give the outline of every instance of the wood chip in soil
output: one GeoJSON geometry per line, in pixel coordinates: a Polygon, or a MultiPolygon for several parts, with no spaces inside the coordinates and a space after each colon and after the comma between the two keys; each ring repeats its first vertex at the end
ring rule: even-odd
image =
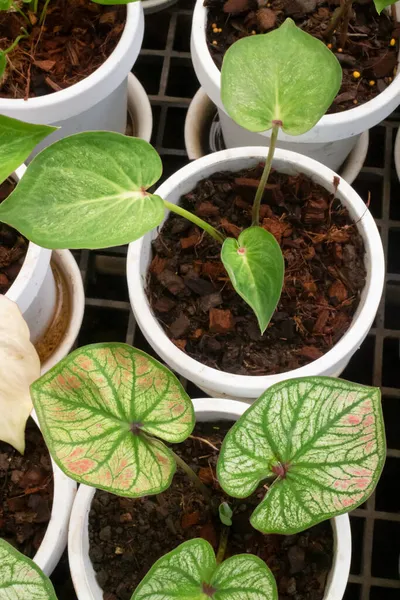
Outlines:
{"type": "Polygon", "coordinates": [[[32,419],[28,419],[26,431],[26,450],[23,456],[9,444],[0,441],[0,537],[7,541],[28,557],[33,558],[37,551],[45,534],[50,517],[53,499],[53,476],[50,456],[40,431],[32,419]]]}
{"type": "MultiPolygon", "coordinates": [[[[6,294],[19,273],[25,258],[28,248],[28,242],[25,237],[20,234],[14,229],[5,224],[0,222],[0,294],[6,294]]],[[[0,203],[7,198],[16,185],[11,180],[7,180],[0,185],[0,203]]]]}
{"type": "Polygon", "coordinates": [[[372,0],[353,1],[346,42],[341,41],[341,31],[339,26],[331,38],[325,39],[324,34],[340,1],[332,0],[328,2],[313,0],[215,0],[205,0],[204,4],[208,9],[206,32],[208,47],[215,63],[220,70],[225,51],[237,40],[255,33],[267,33],[278,27],[290,16],[303,30],[326,43],[331,44],[331,49],[341,64],[343,72],[343,78],[340,90],[327,113],[335,113],[353,108],[374,98],[390,84],[395,76],[398,61],[400,26],[392,17],[392,12],[378,14],[372,0]],[[356,70],[362,76],[357,78],[353,75],[356,70]],[[392,38],[396,43],[391,45],[392,38]]]}
{"type": "Polygon", "coordinates": [[[221,524],[218,514],[218,506],[223,501],[229,501],[234,513],[226,557],[245,552],[256,554],[269,565],[277,581],[280,600],[322,600],[328,574],[332,563],[333,549],[333,537],[330,523],[326,522],[295,535],[264,535],[252,528],[249,522],[249,517],[266,492],[262,486],[250,497],[243,500],[228,499],[217,483],[216,476],[216,464],[222,441],[232,423],[222,422],[197,424],[193,435],[205,439],[213,444],[217,450],[197,439],[188,438],[184,443],[171,446],[212,490],[212,500],[209,504],[181,470],[177,470],[170,488],[162,494],[136,499],[118,497],[103,491],[96,492],[89,515],[89,553],[100,587],[104,590],[103,600],[130,600],[133,591],[156,560],[186,540],[201,537],[209,541],[216,551],[221,531],[221,524]]]}
{"type": "MultiPolygon", "coordinates": [[[[22,98],[26,99],[50,94],[69,87],[88,77],[106,61],[117,45],[123,32],[126,14],[126,6],[108,6],[85,0],[52,0],[48,6],[45,20],[42,26],[37,22],[30,27],[30,35],[20,41],[16,49],[7,55],[7,66],[5,74],[0,81],[0,98],[22,98]]],[[[26,24],[23,18],[18,12],[2,11],[0,15],[0,51],[8,48],[26,24]]],[[[39,0],[39,16],[45,3],[39,0]]]]}
{"type": "MultiPolygon", "coordinates": [[[[153,259],[148,273],[147,292],[152,309],[167,335],[180,349],[203,364],[227,372],[243,375],[267,375],[285,372],[305,365],[329,351],[348,329],[358,305],[365,282],[364,250],[363,241],[346,209],[323,188],[302,175],[290,176],[273,172],[266,187],[260,212],[262,226],[273,234],[281,246],[285,260],[284,288],[277,308],[265,333],[261,337],[255,314],[233,289],[220,259],[220,245],[186,220],[174,214],[170,215],[153,244],[153,259]]],[[[200,216],[224,233],[234,237],[251,223],[251,207],[262,169],[260,165],[253,169],[237,173],[218,173],[198,183],[195,189],[181,199],[181,205],[200,216]]]]}

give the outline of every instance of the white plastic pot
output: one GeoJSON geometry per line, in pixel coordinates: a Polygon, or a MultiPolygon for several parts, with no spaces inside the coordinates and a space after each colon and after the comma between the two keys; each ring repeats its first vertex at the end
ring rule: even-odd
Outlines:
{"type": "Polygon", "coordinates": [[[49,357],[42,364],[41,373],[45,373],[54,366],[68,354],[74,344],[80,330],[83,318],[85,305],[85,298],[81,274],[78,266],[73,256],[69,250],[54,250],[52,256],[52,262],[60,272],[64,284],[66,288],[64,292],[68,294],[69,298],[70,307],[68,323],[63,335],[56,348],[49,357]]]}
{"type": "MultiPolygon", "coordinates": [[[[138,324],[147,340],[159,356],[167,363],[170,368],[194,383],[211,396],[235,398],[251,401],[257,398],[271,385],[290,378],[319,375],[338,376],[345,367],[366,336],[373,322],[381,297],[385,273],[383,249],[378,230],[372,217],[361,198],[342,178],[337,189],[336,196],[348,210],[363,239],[365,247],[366,284],[361,296],[360,302],[349,329],[331,350],[318,359],[300,368],[279,375],[249,376],[231,374],[206,366],[190,357],[171,342],[152,313],[145,290],[147,272],[152,256],[151,243],[157,236],[157,229],[129,245],[127,261],[127,276],[131,304],[138,324]]],[[[164,182],[155,193],[171,203],[178,203],[181,196],[193,190],[197,182],[217,172],[224,171],[236,172],[255,165],[266,157],[263,147],[252,147],[227,150],[211,154],[185,166],[164,182]]],[[[335,172],[305,156],[279,149],[275,152],[273,166],[277,171],[292,174],[303,173],[333,194],[335,172]]]]}
{"type": "Polygon", "coordinates": [[[398,178],[400,179],[400,129],[398,129],[397,132],[395,143],[394,152],[394,156],[395,166],[398,178]]]}
{"type": "Polygon", "coordinates": [[[98,69],[85,79],[68,88],[48,95],[25,100],[0,98],[0,114],[19,119],[31,123],[56,125],[62,128],[48,136],[35,150],[34,154],[58,139],[79,132],[91,130],[107,130],[125,133],[127,106],[127,79],[141,48],[144,30],[144,16],[141,2],[134,2],[127,5],[127,15],[125,27],[119,42],[111,55],[98,69]]]}
{"type": "Polygon", "coordinates": [[[156,13],[166,9],[175,4],[176,4],[177,0],[143,0],[142,2],[145,15],[156,13]]]}
{"type": "MultiPolygon", "coordinates": [[[[193,98],[190,104],[185,121],[185,143],[186,151],[190,160],[196,160],[211,152],[211,148],[219,150],[223,144],[219,143],[219,137],[216,131],[212,131],[215,126],[214,121],[216,114],[216,107],[207,95],[201,87],[193,98]]],[[[356,179],[364,163],[367,154],[369,142],[369,131],[366,131],[357,137],[357,142],[344,162],[341,166],[338,172],[341,177],[350,184],[356,179]]]]}
{"type": "MultiPolygon", "coordinates": [[[[50,575],[59,561],[66,547],[67,542],[69,519],[77,488],[76,482],[66,476],[52,460],[54,490],[51,517],[45,535],[39,548],[33,559],[36,564],[43,570],[46,575],[50,575]]],[[[32,417],[38,426],[38,420],[33,410],[32,417]]]]}
{"type": "MultiPolygon", "coordinates": [[[[70,570],[75,590],[79,600],[103,600],[103,592],[97,583],[95,573],[89,557],[89,546],[88,523],[91,505],[96,489],[84,485],[80,485],[74,504],[71,516],[68,539],[68,546],[70,570]]],[[[334,552],[332,569],[329,575],[323,600],[341,600],[345,590],[348,578],[351,558],[351,535],[349,517],[345,514],[331,520],[334,537],[334,552]]],[[[245,404],[232,400],[213,398],[193,400],[197,421],[237,420],[247,408],[245,404]]]]}
{"type": "Polygon", "coordinates": [[[149,99],[145,90],[137,78],[131,73],[128,75],[128,103],[127,108],[132,120],[133,130],[133,135],[150,142],[153,126],[153,118],[151,106],[149,99]]]}
{"type": "MultiPolygon", "coordinates": [[[[57,307],[57,289],[50,262],[52,258],[62,274],[69,293],[71,308],[69,323],[62,339],[55,351],[42,366],[43,373],[53,366],[69,352],[78,334],[82,321],[84,309],[84,296],[83,285],[79,269],[71,253],[67,250],[55,251],[52,257],[52,251],[38,246],[30,242],[26,256],[20,271],[17,277],[6,294],[7,297],[17,303],[28,325],[32,342],[36,343],[45,335],[53,320],[57,307]]],[[[23,165],[14,174],[15,179],[19,180],[27,168],[23,165]]]]}
{"type": "MultiPolygon", "coordinates": [[[[357,142],[358,136],[377,124],[388,116],[399,104],[400,90],[400,78],[398,73],[393,82],[375,98],[364,104],[342,112],[334,114],[324,115],[317,125],[308,132],[299,136],[289,136],[280,131],[278,139],[278,147],[295,151],[320,161],[334,170],[338,169],[357,142]]],[[[207,20],[207,9],[203,4],[203,0],[197,0],[194,11],[191,38],[191,51],[193,64],[198,80],[206,93],[218,108],[225,143],[228,148],[257,145],[268,145],[270,131],[259,134],[249,132],[238,125],[225,113],[220,94],[220,73],[211,56],[208,47],[205,33],[207,20]]],[[[397,15],[399,15],[399,5],[396,4],[397,15]]]]}

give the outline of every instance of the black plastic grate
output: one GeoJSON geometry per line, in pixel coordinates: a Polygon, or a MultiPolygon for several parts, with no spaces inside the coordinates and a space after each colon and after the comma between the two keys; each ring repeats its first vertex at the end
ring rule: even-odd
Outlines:
{"type": "MultiPolygon", "coordinates": [[[[344,600],[400,600],[399,562],[400,550],[400,287],[400,185],[394,168],[393,155],[394,141],[400,122],[400,113],[394,113],[391,118],[371,131],[369,150],[365,165],[353,186],[366,202],[370,192],[370,208],[380,230],[388,267],[384,294],[373,328],[341,377],[357,382],[378,386],[382,391],[388,446],[388,456],[381,480],[374,495],[360,508],[351,513],[353,544],[351,573],[344,600]]],[[[179,4],[164,12],[147,16],[143,48],[133,71],[145,87],[153,106],[154,126],[152,142],[162,157],[164,168],[163,180],[188,162],[184,144],[184,122],[188,106],[199,85],[192,67],[190,51],[190,35],[193,0],[182,0],[179,4]]],[[[126,248],[122,247],[99,251],[83,251],[74,254],[79,261],[86,292],[86,311],[78,345],[103,341],[120,341],[132,344],[154,355],[135,323],[130,307],[125,272],[126,248]]],[[[193,397],[204,397],[204,393],[188,382],[187,391],[193,397]]],[[[64,600],[72,600],[72,592],[70,586],[64,600]]],[[[60,579],[56,572],[55,579],[60,579]]]]}

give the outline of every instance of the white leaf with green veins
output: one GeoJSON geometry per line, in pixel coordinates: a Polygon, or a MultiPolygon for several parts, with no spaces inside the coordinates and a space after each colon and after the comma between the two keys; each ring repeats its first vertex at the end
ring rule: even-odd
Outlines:
{"type": "Polygon", "coordinates": [[[277,591],[274,577],[264,561],[257,557],[249,554],[243,554],[234,556],[217,565],[214,551],[208,542],[200,538],[185,542],[169,553],[159,559],[152,567],[136,589],[130,600],[277,600],[277,591]]]}
{"type": "Polygon", "coordinates": [[[342,69],[334,54],[326,47],[324,43],[298,28],[291,19],[287,19],[278,29],[266,34],[245,37],[234,43],[225,53],[221,74],[221,96],[224,106],[230,117],[243,127],[250,131],[259,132],[269,130],[277,120],[283,130],[290,135],[300,135],[311,129],[324,114],[331,104],[340,88],[342,76],[342,69]]]}
{"type": "Polygon", "coordinates": [[[0,440],[9,443],[21,453],[24,453],[25,445],[25,430],[26,422],[32,409],[32,402],[30,394],[30,386],[40,375],[40,361],[36,351],[30,340],[30,335],[28,327],[16,303],[0,294],[0,430],[0,440]]]}
{"type": "Polygon", "coordinates": [[[162,171],[161,159],[152,146],[143,140],[112,132],[85,132],[59,140],[39,153],[29,165],[24,176],[10,196],[0,206],[0,220],[17,229],[31,241],[45,248],[102,248],[126,244],[139,238],[162,222],[164,215],[164,204],[161,198],[145,191],[160,178],[162,171]]]}
{"type": "Polygon", "coordinates": [[[370,496],[379,478],[385,459],[385,436],[379,389],[360,385],[329,377],[309,377],[289,380],[272,386],[253,404],[235,424],[224,439],[217,466],[218,480],[225,491],[233,497],[243,498],[252,494],[261,482],[268,478],[275,478],[266,495],[251,516],[251,525],[263,532],[285,534],[296,533],[324,520],[347,512],[361,504],[370,496]]]}
{"type": "Polygon", "coordinates": [[[0,538],[0,600],[57,600],[53,586],[50,580],[33,561],[19,552],[4,540],[0,538]]]}

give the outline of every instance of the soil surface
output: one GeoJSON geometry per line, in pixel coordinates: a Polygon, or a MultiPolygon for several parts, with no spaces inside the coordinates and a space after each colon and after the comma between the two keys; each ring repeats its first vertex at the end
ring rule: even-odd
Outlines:
{"type": "Polygon", "coordinates": [[[216,481],[216,464],[221,443],[232,423],[222,422],[197,424],[193,435],[204,440],[190,438],[172,447],[213,491],[212,502],[207,502],[198,490],[181,470],[177,470],[170,488],[161,494],[137,499],[121,498],[102,491],[96,492],[89,518],[90,557],[94,566],[99,584],[104,591],[104,600],[129,600],[135,588],[156,560],[185,541],[197,537],[207,539],[217,551],[221,529],[218,513],[218,507],[221,502],[228,500],[234,512],[226,557],[245,552],[254,554],[266,561],[277,581],[280,600],[322,600],[327,576],[332,563],[333,545],[332,529],[328,521],[299,534],[287,536],[261,534],[250,526],[249,517],[266,492],[262,486],[249,498],[242,500],[228,499],[216,481]],[[215,447],[205,443],[204,438],[215,447]]]}
{"type": "Polygon", "coordinates": [[[21,32],[21,27],[25,27],[31,35],[21,40],[16,48],[7,55],[8,62],[5,74],[0,83],[0,98],[28,98],[46,95],[74,85],[94,72],[111,54],[119,41],[124,27],[126,12],[125,6],[108,6],[97,4],[88,0],[52,0],[49,4],[43,25],[39,24],[44,2],[40,0],[36,15],[29,11],[26,4],[21,5],[30,21],[30,26],[18,12],[0,12],[0,50],[6,50],[21,32]]]}
{"type": "Polygon", "coordinates": [[[238,39],[257,33],[266,33],[280,26],[288,16],[292,18],[298,26],[315,37],[327,43],[341,64],[343,71],[343,79],[341,89],[327,113],[334,113],[352,108],[356,105],[365,103],[383,91],[391,82],[395,74],[398,59],[400,27],[391,16],[383,12],[379,17],[372,0],[353,1],[349,22],[347,39],[342,39],[340,25],[331,36],[325,38],[324,34],[332,18],[334,12],[340,4],[339,0],[322,1],[318,0],[205,0],[204,5],[208,7],[207,40],[211,55],[218,68],[221,68],[224,52],[238,39]],[[360,77],[354,76],[354,72],[358,72],[360,77]]]}
{"type": "MultiPolygon", "coordinates": [[[[178,347],[197,360],[211,367],[243,375],[263,375],[279,373],[300,367],[323,355],[339,340],[349,327],[365,283],[364,250],[363,242],[346,209],[325,190],[302,175],[290,176],[273,172],[267,185],[260,211],[261,225],[273,234],[281,245],[285,261],[285,281],[279,304],[265,333],[261,337],[255,314],[234,290],[220,259],[220,245],[186,220],[172,213],[153,244],[153,259],[149,270],[147,291],[153,311],[168,336],[178,347]]],[[[230,237],[237,237],[241,230],[251,224],[251,207],[262,169],[258,168],[237,173],[220,173],[200,182],[195,189],[181,199],[181,205],[204,219],[230,237]]]]}
{"type": "Polygon", "coordinates": [[[33,420],[29,419],[26,430],[26,448],[24,456],[8,444],[0,441],[0,537],[5,539],[25,555],[32,558],[38,549],[44,536],[50,519],[53,497],[53,476],[50,458],[46,445],[40,432],[33,420]]]}
{"type": "MultiPolygon", "coordinates": [[[[11,286],[18,275],[24,261],[28,247],[28,241],[14,229],[0,222],[0,294],[5,294],[11,286]]],[[[0,185],[0,204],[11,193],[15,186],[13,182],[7,180],[0,185]]]]}

